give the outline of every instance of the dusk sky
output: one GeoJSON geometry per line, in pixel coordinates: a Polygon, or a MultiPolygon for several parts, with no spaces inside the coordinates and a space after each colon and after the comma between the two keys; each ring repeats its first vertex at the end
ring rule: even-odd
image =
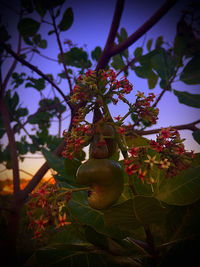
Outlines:
{"type": "MultiPolygon", "coordinates": [[[[93,1],[67,0],[63,7],[63,13],[67,7],[72,7],[74,14],[74,21],[72,26],[68,31],[61,33],[61,40],[65,52],[69,48],[64,43],[64,39],[70,39],[73,43],[87,51],[91,58],[91,52],[97,46],[104,47],[109,31],[115,6],[116,0],[109,0],[93,1]]],[[[181,16],[183,10],[192,1],[178,1],[172,9],[151,29],[133,45],[129,49],[129,53],[130,59],[134,57],[133,52],[138,46],[142,46],[144,50],[144,54],[147,53],[146,44],[149,39],[153,37],[153,48],[155,44],[156,37],[163,35],[164,41],[172,45],[176,34],[176,25],[181,16]]],[[[177,97],[171,92],[167,92],[159,103],[158,107],[160,111],[158,123],[150,129],[189,123],[199,119],[199,110],[196,108],[192,108],[179,103],[177,97]]],[[[161,0],[153,1],[146,0],[136,1],[126,0],[119,29],[124,27],[129,36],[148,19],[153,15],[153,14],[165,1],[161,0]]],[[[16,52],[17,40],[17,31],[16,29],[18,18],[14,11],[8,9],[5,0],[0,0],[0,12],[2,15],[2,22],[7,23],[11,39],[12,47],[16,52]]],[[[37,109],[40,98],[40,93],[32,88],[25,88],[22,86],[16,89],[20,96],[22,107],[28,107],[30,114],[34,113],[37,109]]],[[[62,65],[60,65],[55,62],[46,60],[38,55],[34,55],[32,59],[31,63],[41,69],[43,73],[47,74],[52,73],[55,78],[57,74],[63,71],[62,65]]],[[[39,32],[45,40],[49,41],[47,49],[41,51],[41,53],[56,60],[59,52],[56,40],[55,35],[48,36],[47,33],[50,29],[49,25],[41,25],[39,32]]],[[[134,87],[132,94],[129,99],[133,98],[137,91],[145,92],[145,96],[150,91],[146,80],[137,77],[133,71],[129,74],[128,78],[134,87]]],[[[34,174],[45,160],[28,158],[22,163],[20,163],[20,168],[34,174]]],[[[185,145],[187,150],[195,150],[195,152],[200,152],[200,146],[194,141],[190,130],[181,131],[181,137],[186,138],[185,145]]],[[[199,86],[188,86],[181,82],[174,82],[171,88],[181,91],[185,91],[196,94],[200,94],[200,90],[199,86]]],[[[123,105],[120,104],[111,108],[112,114],[116,116],[125,114],[127,111],[123,105]]],[[[19,11],[19,1],[7,1],[7,3],[15,9],[19,11]]],[[[58,128],[58,122],[53,122],[50,133],[57,134],[58,128]]],[[[59,86],[68,94],[68,85],[66,79],[59,86]]],[[[53,96],[51,92],[51,88],[47,83],[47,88],[44,93],[45,96],[53,96]]],[[[158,83],[155,89],[151,90],[157,97],[161,91],[158,83]]],[[[18,64],[16,71],[23,72],[27,72],[27,68],[18,64]]],[[[4,64],[2,68],[2,76],[4,78],[9,65],[4,64]]],[[[62,130],[67,129],[69,121],[68,117],[63,123],[62,130]]],[[[5,178],[10,177],[11,172],[3,172],[0,177],[5,178]]],[[[0,142],[6,144],[8,139],[5,135],[0,142]]],[[[33,15],[34,19],[39,21],[39,15],[33,15]]],[[[22,173],[20,177],[31,178],[22,173]]],[[[28,54],[27,60],[30,60],[32,54],[28,54]]],[[[27,131],[30,132],[32,127],[27,127],[27,131]]],[[[34,78],[38,78],[37,74],[32,74],[34,78]]],[[[65,116],[70,115],[69,111],[66,111],[65,116]]],[[[32,157],[41,157],[40,153],[32,157]]],[[[146,136],[149,138],[155,138],[155,136],[146,136]]],[[[33,156],[30,153],[29,157],[33,156]]]]}

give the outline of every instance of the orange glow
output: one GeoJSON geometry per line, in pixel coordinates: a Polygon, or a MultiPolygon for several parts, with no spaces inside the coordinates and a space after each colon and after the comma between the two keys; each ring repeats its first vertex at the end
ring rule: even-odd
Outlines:
{"type": "MultiPolygon", "coordinates": [[[[13,184],[11,183],[9,184],[5,184],[7,185],[3,186],[2,191],[1,189],[0,194],[12,194],[13,192],[13,184]]],[[[41,181],[37,187],[41,185],[43,183],[47,182],[51,184],[55,184],[55,179],[53,177],[49,178],[48,177],[44,177],[41,181]]],[[[29,182],[32,179],[23,179],[23,181],[21,181],[20,185],[20,189],[23,190],[29,182]]]]}
{"type": "Polygon", "coordinates": [[[2,190],[1,193],[2,194],[12,194],[13,190],[13,185],[5,185],[2,190]]]}

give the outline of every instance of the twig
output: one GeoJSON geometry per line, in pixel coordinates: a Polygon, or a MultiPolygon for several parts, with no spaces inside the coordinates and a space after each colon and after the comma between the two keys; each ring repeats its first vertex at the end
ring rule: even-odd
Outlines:
{"type": "MultiPolygon", "coordinates": [[[[15,59],[14,59],[12,64],[9,70],[8,71],[6,76],[2,84],[1,93],[3,95],[4,95],[7,84],[17,64],[17,60],[15,59]]],[[[17,51],[16,55],[18,56],[20,55],[21,47],[21,36],[19,33],[18,40],[18,44],[17,51]]],[[[22,17],[22,12],[20,12],[19,19],[19,21],[22,17]]]]}
{"type": "Polygon", "coordinates": [[[39,110],[34,113],[35,114],[29,115],[29,116],[25,122],[24,123],[20,123],[20,126],[16,129],[15,129],[14,133],[18,132],[19,130],[23,128],[26,124],[34,118],[34,117],[42,112],[51,110],[61,105],[59,104],[61,103],[57,103],[57,104],[52,105],[48,107],[44,107],[37,109],[39,110]]]}
{"type": "MultiPolygon", "coordinates": [[[[199,129],[199,128],[195,126],[196,124],[200,123],[200,120],[197,120],[193,122],[188,124],[176,125],[170,127],[178,130],[188,130],[195,131],[199,129]]],[[[146,130],[134,130],[134,134],[135,133],[139,135],[147,135],[159,133],[162,129],[163,128],[156,128],[158,129],[146,130]]]]}
{"type": "Polygon", "coordinates": [[[62,62],[65,72],[66,77],[68,81],[70,89],[70,93],[72,93],[72,88],[71,79],[70,79],[68,71],[66,67],[66,63],[64,54],[60,39],[59,35],[55,21],[55,17],[52,9],[52,12],[50,14],[52,18],[54,30],[56,35],[57,40],[60,51],[62,62]]]}
{"type": "Polygon", "coordinates": [[[127,65],[126,65],[121,69],[119,70],[121,71],[118,71],[116,76],[117,76],[124,71],[128,69],[128,67],[129,67],[133,64],[137,62],[139,60],[137,58],[133,58],[132,60],[127,63],[127,65]]]}
{"type": "Polygon", "coordinates": [[[68,95],[66,96],[58,86],[46,75],[35,66],[28,62],[24,59],[16,54],[10,47],[1,40],[0,41],[1,45],[5,48],[7,52],[13,56],[16,60],[20,62],[39,75],[47,81],[58,91],[65,101],[69,106],[70,108],[71,106],[70,99],[68,95]]]}
{"type": "Polygon", "coordinates": [[[19,173],[18,158],[17,149],[14,134],[12,130],[10,122],[9,113],[4,100],[3,97],[0,97],[0,108],[2,115],[2,119],[5,127],[9,142],[10,148],[10,153],[12,165],[13,176],[14,194],[15,195],[17,195],[20,191],[20,180],[19,173]]]}
{"type": "Polygon", "coordinates": [[[110,51],[110,57],[122,52],[134,43],[142,36],[165,15],[168,11],[177,1],[178,0],[168,0],[155,12],[153,16],[149,19],[135,32],[131,35],[125,40],[119,44],[112,48],[112,51],[110,51]]]}
{"type": "MultiPolygon", "coordinates": [[[[37,185],[48,170],[49,168],[49,166],[47,162],[46,161],[32,178],[26,186],[22,191],[21,194],[22,200],[24,201],[26,200],[28,196],[37,185]]],[[[65,143],[63,140],[62,142],[57,148],[54,153],[55,155],[59,156],[61,153],[65,145],[65,143]]]]}

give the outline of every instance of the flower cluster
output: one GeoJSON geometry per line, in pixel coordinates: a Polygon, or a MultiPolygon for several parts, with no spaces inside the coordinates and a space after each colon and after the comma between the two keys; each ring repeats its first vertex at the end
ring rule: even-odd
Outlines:
{"type": "Polygon", "coordinates": [[[84,76],[82,75],[79,76],[77,80],[77,82],[73,89],[73,93],[71,97],[71,102],[78,103],[83,101],[86,102],[91,101],[96,94],[96,79],[97,79],[95,71],[88,70],[84,76]]]}
{"type": "Polygon", "coordinates": [[[33,239],[44,240],[45,236],[49,229],[53,229],[56,230],[64,226],[71,224],[67,217],[65,207],[67,203],[71,198],[71,190],[66,190],[61,193],[61,188],[56,184],[51,184],[46,182],[39,187],[36,191],[31,194],[29,200],[27,204],[27,214],[29,218],[30,224],[29,222],[29,227],[34,233],[33,239]]]}
{"type": "Polygon", "coordinates": [[[71,101],[75,103],[78,103],[83,101],[87,103],[92,102],[94,98],[97,102],[99,101],[98,96],[104,94],[104,98],[107,100],[111,100],[114,104],[117,104],[118,100],[124,100],[124,94],[128,94],[132,91],[133,87],[133,86],[128,80],[126,77],[122,77],[120,80],[116,79],[117,76],[115,72],[111,69],[107,70],[108,71],[102,70],[100,70],[97,75],[96,71],[93,71],[89,69],[88,70],[85,74],[86,75],[80,75],[77,80],[77,82],[73,89],[73,93],[71,97],[71,101]],[[117,97],[116,99],[114,96],[115,94],[117,97]]]}
{"type": "Polygon", "coordinates": [[[149,93],[148,97],[146,97],[143,95],[145,94],[138,91],[137,97],[135,102],[133,105],[132,109],[133,111],[131,115],[133,120],[135,123],[135,125],[139,125],[139,123],[141,123],[145,126],[149,126],[156,123],[157,118],[158,120],[158,115],[159,111],[158,108],[154,108],[151,104],[154,100],[155,96],[153,93],[149,93]]]}
{"type": "Polygon", "coordinates": [[[166,175],[166,177],[171,177],[176,175],[182,170],[190,166],[191,161],[194,157],[194,153],[193,151],[189,152],[186,151],[184,147],[183,141],[185,141],[180,138],[180,136],[179,132],[175,129],[174,129],[170,127],[166,128],[163,128],[157,136],[156,140],[157,141],[153,140],[150,141],[150,145],[152,149],[158,151],[161,157],[162,163],[160,167],[164,164],[166,164],[166,158],[169,163],[170,163],[170,168],[168,168],[166,175]]]}
{"type": "Polygon", "coordinates": [[[111,100],[114,105],[116,105],[117,104],[119,100],[125,101],[126,103],[126,99],[124,97],[125,94],[129,94],[133,89],[133,85],[130,83],[126,77],[122,77],[120,80],[116,79],[117,75],[116,74],[113,70],[109,69],[108,71],[102,70],[99,73],[103,80],[104,81],[103,86],[105,86],[109,87],[109,89],[105,96],[107,100],[111,100]]]}
{"type": "Polygon", "coordinates": [[[193,151],[189,152],[185,151],[183,143],[177,130],[169,128],[165,129],[163,128],[159,133],[157,137],[156,141],[150,140],[148,145],[144,146],[134,147],[130,147],[128,150],[128,157],[124,160],[125,170],[128,175],[135,175],[142,180],[142,182],[146,181],[147,183],[151,184],[156,182],[156,177],[153,176],[157,173],[156,169],[160,169],[164,171],[164,177],[170,177],[175,176],[182,170],[190,166],[191,161],[194,157],[193,151]]]}
{"type": "Polygon", "coordinates": [[[80,110],[79,108],[79,114],[75,117],[73,119],[73,126],[70,132],[63,131],[63,134],[66,146],[62,153],[63,157],[66,158],[72,159],[81,152],[82,149],[86,144],[91,137],[92,135],[92,129],[91,124],[86,121],[85,122],[84,115],[81,108],[80,110]]]}

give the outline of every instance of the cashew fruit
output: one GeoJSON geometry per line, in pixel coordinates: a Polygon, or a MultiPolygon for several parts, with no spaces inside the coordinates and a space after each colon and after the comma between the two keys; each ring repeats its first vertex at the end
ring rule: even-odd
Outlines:
{"type": "Polygon", "coordinates": [[[92,208],[97,209],[106,209],[117,201],[121,194],[123,190],[123,172],[120,164],[116,161],[109,159],[90,159],[78,167],[76,175],[77,182],[80,184],[89,186],[90,190],[88,192],[88,203],[92,208]]]}
{"type": "Polygon", "coordinates": [[[98,132],[94,134],[93,140],[91,144],[90,150],[91,152],[90,154],[92,158],[101,159],[106,158],[110,158],[117,150],[117,143],[115,139],[115,131],[113,126],[104,122],[100,124],[98,128],[98,132]]]}
{"type": "Polygon", "coordinates": [[[116,152],[117,148],[117,143],[115,139],[115,130],[113,126],[109,124],[103,123],[105,124],[102,124],[100,128],[105,140],[108,150],[108,157],[110,157],[116,152]]]}

